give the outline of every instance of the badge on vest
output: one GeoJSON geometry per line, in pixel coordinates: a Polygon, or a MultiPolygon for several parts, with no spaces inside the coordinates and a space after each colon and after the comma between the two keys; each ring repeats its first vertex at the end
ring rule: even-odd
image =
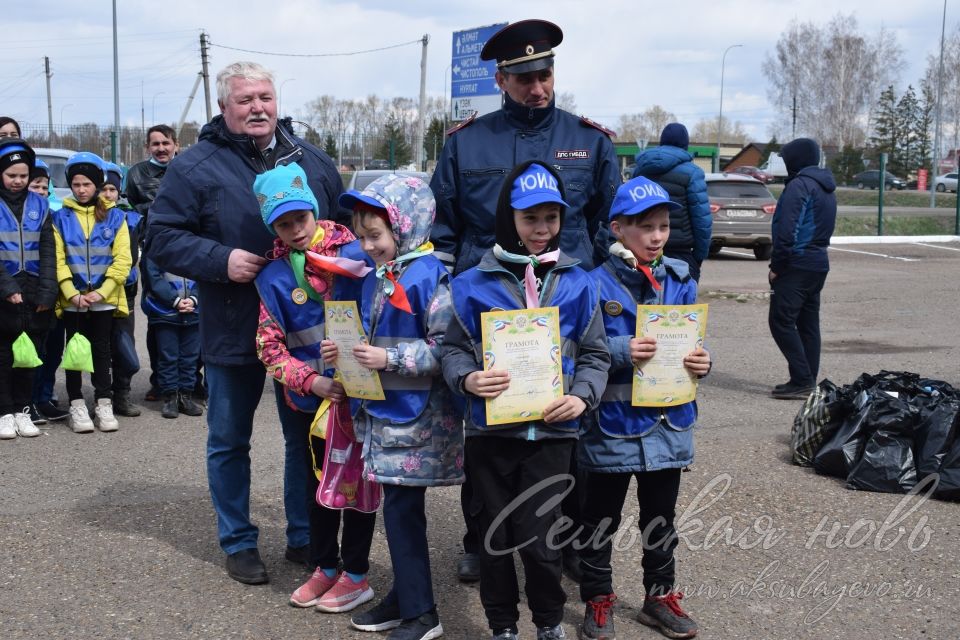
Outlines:
{"type": "Polygon", "coordinates": [[[623,306],[618,302],[614,300],[610,300],[604,304],[604,309],[607,314],[611,316],[619,316],[623,311],[623,306]]]}
{"type": "Polygon", "coordinates": [[[40,218],[40,214],[37,210],[32,210],[28,212],[27,216],[32,220],[37,220],[40,218]]]}
{"type": "Polygon", "coordinates": [[[504,311],[504,309],[499,307],[493,306],[495,307],[491,307],[490,310],[492,312],[499,312],[504,311]]]}
{"type": "Polygon", "coordinates": [[[308,298],[308,296],[305,290],[298,287],[293,290],[291,296],[292,299],[295,304],[300,305],[305,304],[308,298]]]}
{"type": "Polygon", "coordinates": [[[101,234],[103,238],[109,240],[113,235],[113,230],[108,227],[107,227],[102,230],[101,234]]]}

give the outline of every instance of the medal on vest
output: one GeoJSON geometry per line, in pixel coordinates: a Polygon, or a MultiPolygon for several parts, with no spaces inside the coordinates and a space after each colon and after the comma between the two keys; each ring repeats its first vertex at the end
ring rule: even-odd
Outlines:
{"type": "Polygon", "coordinates": [[[607,314],[611,316],[619,316],[623,310],[623,306],[618,302],[614,300],[610,300],[604,304],[604,309],[607,314]]]}
{"type": "Polygon", "coordinates": [[[292,299],[295,304],[300,305],[305,304],[308,298],[307,292],[303,289],[298,287],[293,290],[291,296],[292,299]]]}

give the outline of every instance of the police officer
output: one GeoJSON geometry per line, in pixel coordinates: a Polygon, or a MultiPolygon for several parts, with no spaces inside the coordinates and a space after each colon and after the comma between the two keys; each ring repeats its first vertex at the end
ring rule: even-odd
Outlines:
{"type": "MultiPolygon", "coordinates": [[[[492,36],[480,53],[483,60],[497,59],[496,81],[504,96],[501,110],[467,120],[450,130],[430,185],[438,203],[431,239],[437,256],[457,274],[476,265],[485,251],[494,246],[496,201],[504,179],[517,164],[527,160],[539,160],[555,167],[564,183],[567,204],[559,245],[565,254],[580,260],[580,266],[590,271],[596,259],[605,257],[606,244],[598,241],[598,255],[594,256],[593,241],[607,216],[614,194],[621,181],[610,131],[586,118],[575,116],[555,106],[553,48],[561,43],[563,35],[559,26],[545,20],[525,20],[508,25],[492,36]]],[[[461,500],[468,531],[463,540],[465,553],[458,565],[458,577],[463,581],[479,580],[479,534],[469,514],[472,491],[467,460],[467,482],[463,485],[461,500]]],[[[577,491],[573,491],[564,505],[564,513],[577,520],[577,491]]],[[[576,557],[565,553],[565,568],[570,574],[579,571],[576,557]]]]}
{"type": "Polygon", "coordinates": [[[515,165],[527,160],[539,160],[553,165],[561,176],[569,205],[565,212],[560,247],[567,255],[581,260],[580,266],[588,270],[594,266],[593,238],[608,211],[620,178],[610,131],[584,117],[577,117],[555,106],[553,48],[562,41],[563,33],[557,25],[543,20],[525,20],[508,25],[492,36],[480,53],[483,60],[497,59],[496,81],[503,93],[503,105],[499,111],[468,119],[450,131],[430,185],[437,199],[437,213],[431,239],[437,256],[457,274],[476,265],[484,252],[493,246],[496,200],[503,180],[515,165]]]}

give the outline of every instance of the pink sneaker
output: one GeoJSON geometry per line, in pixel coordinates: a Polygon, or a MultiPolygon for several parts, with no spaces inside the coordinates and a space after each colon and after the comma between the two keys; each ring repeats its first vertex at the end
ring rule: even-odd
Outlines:
{"type": "Polygon", "coordinates": [[[297,607],[308,608],[316,605],[320,599],[320,597],[334,586],[338,580],[336,575],[328,578],[322,569],[317,568],[308,580],[294,591],[290,599],[290,604],[297,607]]]}
{"type": "Polygon", "coordinates": [[[340,574],[335,584],[320,597],[315,607],[320,611],[331,613],[336,613],[349,611],[370,600],[374,597],[374,592],[365,578],[355,584],[345,572],[340,574]]]}

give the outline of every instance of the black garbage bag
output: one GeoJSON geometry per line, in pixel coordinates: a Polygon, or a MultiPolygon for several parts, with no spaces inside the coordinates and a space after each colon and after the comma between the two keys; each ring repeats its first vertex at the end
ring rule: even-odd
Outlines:
{"type": "Polygon", "coordinates": [[[941,499],[958,501],[960,498],[960,438],[954,437],[948,449],[943,456],[943,461],[939,473],[939,482],[934,492],[934,496],[941,499]]]}
{"type": "Polygon", "coordinates": [[[914,433],[920,413],[917,403],[905,395],[893,395],[889,392],[875,389],[870,394],[869,409],[863,423],[873,430],[867,439],[861,455],[854,463],[847,478],[848,488],[891,493],[907,493],[917,482],[917,470],[913,451],[914,433]]]}
{"type": "Polygon", "coordinates": [[[852,394],[841,389],[828,379],[823,379],[795,416],[791,434],[792,459],[795,464],[802,466],[812,466],[814,458],[824,443],[835,435],[852,409],[852,394]]]}
{"type": "Polygon", "coordinates": [[[865,420],[870,412],[871,393],[862,389],[856,394],[851,403],[851,409],[836,432],[819,450],[813,460],[813,466],[817,473],[846,479],[856,462],[860,457],[866,442],[873,430],[865,420]]]}
{"type": "Polygon", "coordinates": [[[916,463],[919,479],[940,471],[950,447],[951,436],[960,411],[960,400],[947,396],[939,395],[920,405],[920,415],[918,424],[915,430],[914,449],[916,453],[916,463]]]}

